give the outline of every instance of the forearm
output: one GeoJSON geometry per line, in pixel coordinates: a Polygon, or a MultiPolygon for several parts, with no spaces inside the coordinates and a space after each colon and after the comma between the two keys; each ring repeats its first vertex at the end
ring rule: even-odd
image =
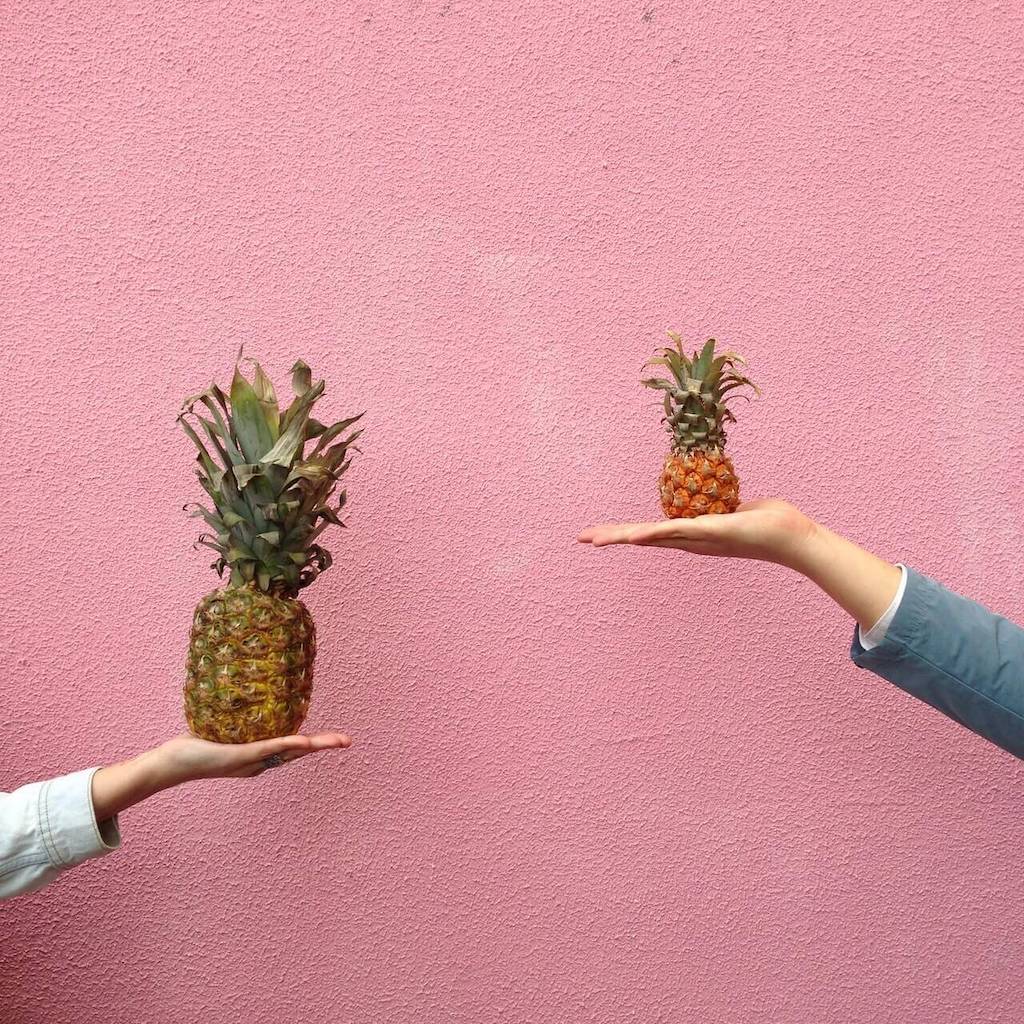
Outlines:
{"type": "Polygon", "coordinates": [[[817,585],[867,631],[888,609],[900,586],[901,572],[898,567],[881,559],[822,526],[816,523],[790,565],[817,585]]]}
{"type": "Polygon", "coordinates": [[[111,818],[127,808],[183,781],[175,775],[162,748],[158,747],[129,760],[104,767],[95,773],[92,780],[92,799],[97,821],[103,821],[111,818]]]}

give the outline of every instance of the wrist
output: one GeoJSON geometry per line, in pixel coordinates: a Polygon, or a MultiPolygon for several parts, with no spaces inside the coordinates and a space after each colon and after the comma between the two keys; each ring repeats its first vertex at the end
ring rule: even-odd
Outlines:
{"type": "Polygon", "coordinates": [[[793,567],[820,588],[865,629],[870,629],[889,605],[898,589],[902,576],[900,569],[823,526],[814,523],[814,528],[809,534],[793,567]]]}
{"type": "Polygon", "coordinates": [[[178,785],[188,780],[188,776],[166,743],[136,756],[133,762],[141,784],[152,794],[178,785]]]}
{"type": "Polygon", "coordinates": [[[794,508],[793,512],[799,517],[799,521],[788,523],[784,542],[775,552],[772,561],[812,579],[818,567],[828,560],[831,541],[836,539],[827,529],[794,508]]]}
{"type": "Polygon", "coordinates": [[[822,568],[827,566],[834,556],[837,536],[819,523],[809,520],[809,529],[795,553],[792,568],[812,581],[817,582],[822,568]]]}
{"type": "Polygon", "coordinates": [[[159,748],[128,760],[100,768],[92,777],[91,790],[94,812],[98,821],[105,821],[129,807],[146,799],[163,789],[175,784],[166,764],[158,755],[159,748]]]}

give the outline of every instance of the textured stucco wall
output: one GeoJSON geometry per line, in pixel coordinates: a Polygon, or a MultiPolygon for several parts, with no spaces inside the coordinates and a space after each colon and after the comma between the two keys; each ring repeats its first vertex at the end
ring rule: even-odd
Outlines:
{"type": "Polygon", "coordinates": [[[854,538],[1020,618],[1022,439],[1022,18],[1015,3],[477,3],[409,0],[393,4],[2,4],[2,330],[0,787],[125,755],[180,729],[179,688],[191,606],[213,582],[180,505],[195,496],[189,447],[172,422],[181,396],[225,374],[240,341],[279,377],[299,354],[328,375],[331,410],[368,409],[366,453],[351,474],[351,531],[334,542],[339,564],[308,596],[323,638],[312,726],[344,726],[357,742],[347,757],[308,761],[249,785],[204,784],[126,813],[124,851],[0,909],[0,1014],[5,1024],[198,1021],[495,1022],[1019,1022],[1024,772],[1015,761],[847,663],[848,620],[781,570],[574,545],[576,529],[595,518],[653,516],[662,442],[656,402],[636,384],[641,362],[671,324],[697,339],[712,331],[746,354],[765,392],[732,433],[746,495],[783,494],[854,538]]]}

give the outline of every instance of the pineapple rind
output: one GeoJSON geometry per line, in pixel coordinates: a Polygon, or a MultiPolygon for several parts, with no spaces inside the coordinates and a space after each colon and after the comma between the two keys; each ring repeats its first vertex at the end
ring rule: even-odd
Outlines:
{"type": "Polygon", "coordinates": [[[692,518],[706,514],[725,514],[735,511],[739,504],[739,483],[731,460],[719,450],[686,453],[682,455],[669,454],[665,461],[659,485],[662,508],[667,518],[692,518]]]}
{"type": "Polygon", "coordinates": [[[192,734],[214,742],[241,743],[296,733],[305,719],[311,694],[316,644],[313,620],[301,600],[266,594],[254,587],[228,588],[213,591],[202,599],[195,610],[187,664],[187,679],[184,689],[186,718],[192,734]]]}

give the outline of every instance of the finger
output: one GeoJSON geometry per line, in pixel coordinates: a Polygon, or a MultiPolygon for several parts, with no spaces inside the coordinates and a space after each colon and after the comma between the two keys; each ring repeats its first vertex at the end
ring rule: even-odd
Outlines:
{"type": "Polygon", "coordinates": [[[699,555],[721,555],[723,551],[721,545],[707,541],[676,539],[653,539],[636,546],[651,546],[682,551],[699,555]]]}
{"type": "Polygon", "coordinates": [[[663,521],[642,523],[607,523],[587,528],[579,535],[580,539],[597,547],[619,544],[673,548],[704,555],[722,554],[722,540],[726,538],[734,523],[726,522],[733,517],[721,515],[706,515],[692,518],[667,519],[663,521]]]}
{"type": "Polygon", "coordinates": [[[240,745],[236,748],[240,759],[245,764],[256,764],[275,754],[282,755],[287,751],[307,748],[310,744],[310,737],[302,734],[294,734],[240,745]]]}
{"type": "Polygon", "coordinates": [[[613,522],[607,522],[587,527],[578,534],[577,541],[581,543],[593,543],[597,540],[613,536],[623,535],[630,527],[640,524],[613,522]]]}
{"type": "Polygon", "coordinates": [[[260,761],[275,754],[281,755],[288,751],[335,748],[344,748],[350,745],[351,741],[347,735],[334,732],[325,732],[313,735],[295,734],[242,745],[238,748],[246,762],[260,761]]]}
{"type": "Polygon", "coordinates": [[[283,762],[286,764],[296,761],[311,754],[324,752],[321,750],[305,749],[307,750],[294,750],[281,755],[283,762]]]}
{"type": "Polygon", "coordinates": [[[241,778],[252,778],[273,770],[302,756],[310,751],[298,750],[293,750],[276,756],[281,759],[278,763],[268,764],[265,758],[246,765],[230,773],[230,777],[241,778]]]}
{"type": "Polygon", "coordinates": [[[665,521],[665,523],[639,524],[629,533],[628,542],[637,545],[673,543],[686,543],[707,540],[708,531],[704,524],[698,524],[693,519],[665,521]]]}
{"type": "Polygon", "coordinates": [[[631,530],[647,524],[631,523],[605,523],[589,527],[584,530],[578,535],[577,540],[582,543],[589,543],[595,546],[601,546],[618,543],[628,543],[631,530]]]}
{"type": "MultiPolygon", "coordinates": [[[[286,754],[281,754],[285,761],[296,761],[311,754],[323,754],[328,751],[345,750],[352,744],[348,736],[344,736],[346,742],[342,745],[333,742],[329,743],[312,742],[307,750],[301,751],[290,751],[286,754]]],[[[315,740],[318,738],[314,736],[311,739],[315,740]]]]}
{"type": "Polygon", "coordinates": [[[334,732],[323,732],[325,733],[314,734],[309,736],[310,746],[306,752],[337,748],[346,749],[351,746],[351,738],[346,734],[334,732]]]}
{"type": "Polygon", "coordinates": [[[246,754],[246,762],[237,773],[245,776],[258,774],[267,767],[265,763],[267,758],[274,756],[280,757],[283,762],[290,762],[308,754],[334,749],[345,749],[351,746],[351,738],[345,734],[326,732],[321,734],[307,735],[298,734],[242,745],[239,749],[246,754]]]}
{"type": "Polygon", "coordinates": [[[637,523],[609,524],[595,529],[591,544],[598,547],[614,544],[640,544],[663,539],[689,539],[703,535],[704,531],[691,520],[667,520],[662,522],[652,523],[637,523]]]}

